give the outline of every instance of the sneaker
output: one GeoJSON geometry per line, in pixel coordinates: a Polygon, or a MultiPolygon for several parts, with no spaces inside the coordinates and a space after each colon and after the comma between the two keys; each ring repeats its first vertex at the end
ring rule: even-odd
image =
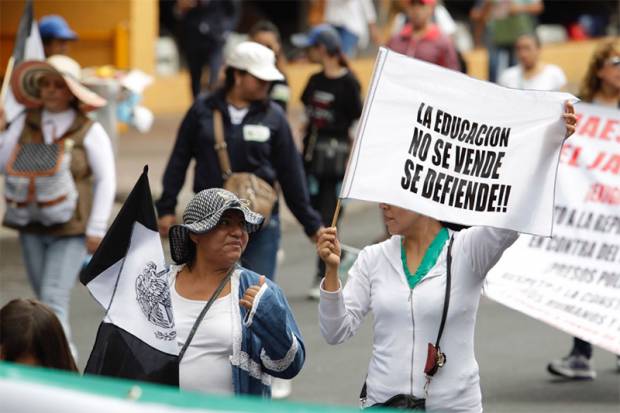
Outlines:
{"type": "Polygon", "coordinates": [[[281,248],[279,248],[277,252],[276,258],[277,266],[281,266],[285,259],[285,251],[281,248]]]}
{"type": "Polygon", "coordinates": [[[317,277],[313,282],[312,286],[309,290],[307,294],[307,299],[318,301],[320,298],[320,284],[322,279],[317,277]]]}
{"type": "Polygon", "coordinates": [[[550,373],[556,375],[571,379],[584,380],[591,380],[596,378],[596,374],[591,365],[591,361],[583,355],[570,355],[559,360],[555,360],[548,364],[547,368],[550,373]]]}
{"type": "Polygon", "coordinates": [[[292,389],[292,382],[293,381],[274,377],[272,381],[272,387],[271,385],[272,395],[272,399],[284,399],[291,395],[292,389]]]}
{"type": "Polygon", "coordinates": [[[318,285],[317,285],[310,288],[307,295],[308,299],[318,301],[320,298],[320,289],[318,285]]]}

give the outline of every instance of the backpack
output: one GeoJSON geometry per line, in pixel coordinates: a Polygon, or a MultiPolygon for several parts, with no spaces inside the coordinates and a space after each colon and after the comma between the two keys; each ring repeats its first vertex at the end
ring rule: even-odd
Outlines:
{"type": "Polygon", "coordinates": [[[75,212],[78,199],[78,191],[71,170],[71,152],[75,143],[70,137],[70,131],[50,144],[44,142],[40,129],[36,130],[28,124],[28,118],[21,136],[6,167],[5,184],[6,211],[4,222],[10,226],[22,227],[34,223],[49,226],[66,223],[71,220],[75,212]],[[30,139],[23,137],[30,132],[30,139]]]}

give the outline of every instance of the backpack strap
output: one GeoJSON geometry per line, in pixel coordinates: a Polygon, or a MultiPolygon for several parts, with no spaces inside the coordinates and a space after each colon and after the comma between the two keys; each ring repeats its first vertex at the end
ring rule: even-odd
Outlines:
{"type": "Polygon", "coordinates": [[[218,156],[219,164],[222,174],[222,178],[225,182],[232,174],[231,164],[227,149],[227,145],[225,141],[223,120],[223,116],[220,110],[213,108],[213,117],[214,139],[215,143],[214,148],[218,156]]]}

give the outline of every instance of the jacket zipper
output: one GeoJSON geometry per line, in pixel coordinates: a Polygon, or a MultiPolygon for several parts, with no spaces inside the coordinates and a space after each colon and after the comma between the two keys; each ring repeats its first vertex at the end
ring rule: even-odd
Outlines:
{"type": "Polygon", "coordinates": [[[413,289],[410,289],[409,299],[410,305],[411,318],[412,326],[412,342],[411,359],[410,382],[410,395],[414,396],[413,395],[413,380],[414,364],[413,366],[414,360],[414,351],[415,345],[414,347],[415,337],[415,325],[414,320],[413,303],[412,299],[413,289]]]}

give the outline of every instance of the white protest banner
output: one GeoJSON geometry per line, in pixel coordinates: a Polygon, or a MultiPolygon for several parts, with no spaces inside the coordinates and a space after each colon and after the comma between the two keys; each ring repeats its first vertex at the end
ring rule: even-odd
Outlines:
{"type": "Polygon", "coordinates": [[[562,117],[564,101],[576,99],[566,93],[513,90],[474,79],[462,74],[392,52],[382,48],[379,52],[358,132],[345,177],[340,197],[393,204],[445,221],[470,225],[487,225],[547,236],[551,234],[555,175],[565,128],[562,117]]]}
{"type": "Polygon", "coordinates": [[[581,103],[575,106],[579,117],[576,133],[563,146],[557,180],[553,238],[547,238],[522,235],[513,246],[508,249],[495,267],[488,273],[485,293],[492,299],[617,354],[620,352],[620,111],[581,103]]]}

